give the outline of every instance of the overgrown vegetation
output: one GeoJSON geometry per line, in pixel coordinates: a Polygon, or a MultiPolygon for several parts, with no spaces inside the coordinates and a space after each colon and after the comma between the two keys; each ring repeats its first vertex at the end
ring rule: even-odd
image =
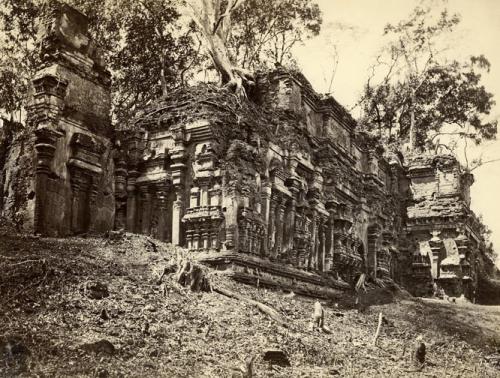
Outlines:
{"type": "Polygon", "coordinates": [[[103,239],[92,238],[48,239],[18,235],[11,229],[2,228],[0,235],[0,299],[0,374],[30,376],[166,376],[241,377],[248,373],[248,361],[252,360],[253,376],[289,377],[294,376],[404,376],[414,369],[411,356],[415,340],[420,334],[427,347],[426,363],[419,374],[436,375],[495,377],[499,372],[493,367],[500,337],[497,325],[500,317],[499,309],[431,301],[412,300],[401,293],[378,289],[362,295],[360,308],[355,306],[351,295],[323,302],[325,325],[331,330],[331,334],[310,330],[314,299],[237,284],[222,273],[205,268],[213,287],[232,292],[272,308],[288,324],[284,328],[255,305],[214,291],[194,292],[182,286],[176,278],[177,269],[171,269],[159,280],[166,267],[175,266],[186,257],[184,251],[144,236],[114,233],[103,239]],[[282,366],[266,359],[266,351],[282,352],[291,366],[282,366]],[[376,346],[372,341],[377,328],[380,311],[384,315],[376,346]]]}
{"type": "Polygon", "coordinates": [[[364,116],[361,123],[370,131],[389,144],[395,144],[399,149],[407,142],[410,149],[443,149],[454,152],[455,145],[447,137],[453,136],[463,140],[479,144],[484,140],[495,139],[497,131],[497,121],[488,117],[494,104],[493,95],[483,85],[481,81],[482,73],[489,72],[490,64],[484,55],[472,56],[466,61],[450,60],[447,53],[452,47],[449,41],[460,21],[459,15],[449,13],[444,8],[440,14],[433,8],[419,7],[415,8],[408,18],[395,24],[388,24],[384,31],[386,44],[372,68],[372,72],[366,83],[361,101],[364,116]]]}

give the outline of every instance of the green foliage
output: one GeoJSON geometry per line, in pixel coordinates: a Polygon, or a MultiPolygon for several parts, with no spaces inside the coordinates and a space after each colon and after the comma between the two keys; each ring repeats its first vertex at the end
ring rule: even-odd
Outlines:
{"type": "Polygon", "coordinates": [[[443,11],[438,17],[434,17],[430,9],[416,8],[409,19],[385,28],[385,34],[389,41],[373,68],[373,74],[366,84],[362,100],[362,106],[364,114],[363,123],[368,130],[386,140],[400,146],[408,140],[413,126],[415,130],[417,147],[435,148],[439,143],[439,136],[445,134],[470,139],[479,144],[482,140],[495,139],[497,130],[497,121],[486,120],[494,104],[493,97],[481,83],[481,75],[491,67],[485,56],[474,56],[465,62],[446,59],[445,54],[449,47],[446,40],[459,22],[459,17],[443,11]]]}
{"type": "Polygon", "coordinates": [[[229,41],[229,48],[237,64],[244,68],[253,70],[257,68],[268,67],[276,62],[283,65],[295,65],[291,51],[295,45],[319,34],[322,22],[321,12],[317,4],[310,0],[286,0],[280,1],[258,0],[248,0],[235,11],[232,17],[234,26],[229,41]]]}

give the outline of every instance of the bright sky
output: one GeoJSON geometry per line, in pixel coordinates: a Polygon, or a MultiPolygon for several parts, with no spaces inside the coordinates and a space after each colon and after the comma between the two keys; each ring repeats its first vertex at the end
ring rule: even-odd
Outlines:
{"type": "MultiPolygon", "coordinates": [[[[295,50],[295,55],[306,76],[318,92],[327,92],[333,63],[332,54],[334,41],[339,57],[338,64],[332,87],[332,93],[338,101],[348,108],[354,105],[368,76],[368,67],[373,63],[381,44],[382,28],[388,23],[394,23],[406,18],[419,1],[415,0],[316,0],[323,12],[323,30],[321,35],[295,50]]],[[[451,42],[450,58],[462,58],[472,55],[484,54],[491,63],[491,72],[483,76],[483,82],[486,88],[495,95],[497,103],[491,114],[495,118],[500,118],[500,54],[498,44],[500,37],[500,0],[454,0],[444,1],[436,0],[432,2],[439,6],[445,3],[451,13],[458,12],[462,19],[455,38],[451,42]]],[[[493,232],[492,239],[497,251],[500,252],[500,161],[486,164],[474,170],[475,182],[471,189],[473,211],[483,216],[484,221],[493,232]]],[[[471,152],[472,158],[483,155],[483,161],[500,158],[500,135],[498,140],[484,145],[471,152]]]]}

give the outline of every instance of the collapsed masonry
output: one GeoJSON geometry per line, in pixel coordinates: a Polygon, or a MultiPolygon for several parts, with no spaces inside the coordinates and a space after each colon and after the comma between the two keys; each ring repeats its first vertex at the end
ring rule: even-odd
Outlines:
{"type": "Polygon", "coordinates": [[[2,215],[24,229],[51,236],[106,232],[115,228],[145,234],[186,247],[204,261],[223,269],[231,269],[236,280],[320,295],[350,287],[362,272],[378,278],[391,278],[419,296],[432,294],[434,282],[452,296],[462,295],[474,300],[479,275],[493,269],[493,262],[487,257],[479,223],[470,209],[469,188],[473,181],[472,175],[463,171],[455,158],[447,155],[404,157],[397,153],[385,151],[374,139],[356,131],[356,121],[331,97],[320,97],[302,75],[281,69],[259,74],[255,87],[249,93],[250,100],[242,103],[227,91],[207,85],[180,89],[145,109],[127,125],[111,126],[110,78],[88,33],[86,16],[65,5],[54,8],[48,18],[40,45],[41,65],[33,81],[33,90],[26,127],[14,132],[1,156],[3,192],[1,198],[2,215]]]}

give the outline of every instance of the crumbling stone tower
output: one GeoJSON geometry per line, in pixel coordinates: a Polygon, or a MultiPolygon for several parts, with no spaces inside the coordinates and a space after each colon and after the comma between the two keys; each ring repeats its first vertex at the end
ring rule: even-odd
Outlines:
{"type": "Polygon", "coordinates": [[[110,230],[113,226],[114,208],[113,183],[113,160],[109,158],[111,149],[110,90],[110,77],[88,32],[88,18],[67,5],[57,4],[46,9],[39,49],[41,63],[38,71],[32,81],[33,85],[28,111],[26,127],[15,140],[5,163],[12,166],[11,172],[4,185],[5,198],[4,215],[13,220],[22,228],[46,235],[59,236],[89,232],[110,230]],[[24,163],[23,170],[16,170],[14,166],[20,162],[24,163]]]}
{"type": "Polygon", "coordinates": [[[459,162],[452,155],[421,155],[407,159],[407,175],[409,182],[406,228],[412,247],[412,271],[407,283],[415,295],[429,295],[430,283],[435,282],[450,296],[459,296],[463,294],[468,298],[474,298],[478,279],[478,267],[484,257],[484,241],[478,219],[470,208],[470,187],[473,182],[473,175],[462,169],[459,162]]]}

